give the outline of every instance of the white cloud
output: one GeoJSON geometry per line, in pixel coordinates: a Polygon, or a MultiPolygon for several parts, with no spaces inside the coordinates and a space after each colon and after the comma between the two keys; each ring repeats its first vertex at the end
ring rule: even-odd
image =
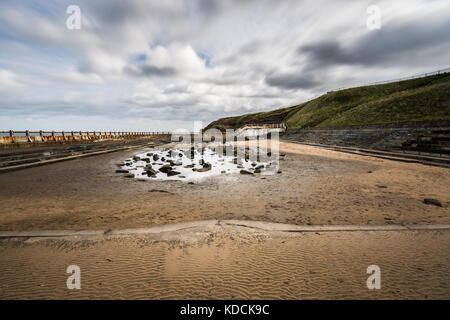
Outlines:
{"type": "Polygon", "coordinates": [[[6,70],[0,69],[0,92],[5,92],[16,91],[21,89],[25,86],[19,82],[17,75],[10,71],[6,70]]]}

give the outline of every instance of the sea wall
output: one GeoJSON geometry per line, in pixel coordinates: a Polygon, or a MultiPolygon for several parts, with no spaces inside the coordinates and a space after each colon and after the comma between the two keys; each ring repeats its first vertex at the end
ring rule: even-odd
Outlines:
{"type": "Polygon", "coordinates": [[[317,128],[295,129],[289,129],[280,137],[283,139],[307,143],[353,147],[383,150],[400,150],[405,149],[409,145],[415,146],[426,141],[433,141],[440,138],[440,145],[444,147],[448,146],[448,142],[445,137],[450,137],[450,122],[446,121],[440,122],[426,123],[421,126],[414,124],[405,123],[401,125],[397,124],[383,125],[373,125],[356,127],[336,128],[317,128]]]}

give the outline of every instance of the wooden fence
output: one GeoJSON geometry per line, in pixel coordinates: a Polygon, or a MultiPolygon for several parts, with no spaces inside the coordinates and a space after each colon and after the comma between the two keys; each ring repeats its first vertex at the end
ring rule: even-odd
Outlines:
{"type": "Polygon", "coordinates": [[[157,135],[170,135],[170,132],[120,132],[116,131],[112,132],[96,131],[28,131],[30,130],[22,131],[17,131],[12,130],[8,131],[0,131],[0,144],[21,143],[59,142],[70,141],[91,141],[96,140],[119,139],[129,139],[142,138],[157,135]]]}

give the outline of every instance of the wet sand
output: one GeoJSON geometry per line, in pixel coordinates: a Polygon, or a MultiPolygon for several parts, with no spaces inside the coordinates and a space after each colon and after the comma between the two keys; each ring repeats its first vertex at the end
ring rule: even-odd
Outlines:
{"type": "Polygon", "coordinates": [[[124,177],[115,172],[118,163],[133,155],[150,149],[120,152],[6,173],[0,175],[0,230],[105,229],[116,229],[158,225],[175,222],[220,219],[255,220],[303,225],[414,224],[450,223],[450,178],[449,169],[346,154],[314,147],[283,142],[279,145],[281,152],[287,153],[286,160],[279,162],[282,173],[270,176],[223,175],[192,185],[177,181],[141,181],[124,177]],[[443,207],[424,204],[423,198],[436,198],[442,202],[443,207]]]}
{"type": "Polygon", "coordinates": [[[393,231],[296,233],[265,231],[240,227],[223,225],[203,230],[195,229],[151,235],[119,236],[105,236],[98,239],[53,238],[7,239],[0,240],[0,299],[215,299],[450,299],[450,231],[393,231]],[[66,286],[66,267],[75,264],[81,268],[81,290],[68,290],[66,286]],[[381,290],[368,290],[366,268],[373,263],[381,268],[381,290]]]}

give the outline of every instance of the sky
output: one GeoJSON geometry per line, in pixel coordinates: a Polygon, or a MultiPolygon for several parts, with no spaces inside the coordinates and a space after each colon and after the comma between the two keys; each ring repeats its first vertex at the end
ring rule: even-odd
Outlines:
{"type": "Polygon", "coordinates": [[[203,126],[218,118],[296,105],[331,90],[413,75],[450,67],[450,0],[398,0],[394,1],[336,0],[183,0],[38,0],[0,0],[0,130],[41,130],[168,131],[181,129],[192,130],[195,122],[201,121],[203,126]],[[71,4],[80,8],[80,28],[67,28],[74,25],[73,11],[66,12],[71,4]]]}

